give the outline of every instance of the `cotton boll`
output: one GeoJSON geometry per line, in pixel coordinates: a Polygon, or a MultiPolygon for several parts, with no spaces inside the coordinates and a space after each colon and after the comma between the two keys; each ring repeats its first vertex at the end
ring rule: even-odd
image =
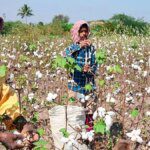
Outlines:
{"type": "Polygon", "coordinates": [[[115,112],[111,111],[110,111],[106,113],[112,117],[115,116],[115,112]]]}
{"type": "Polygon", "coordinates": [[[40,78],[38,79],[42,78],[43,75],[42,74],[40,71],[37,71],[35,74],[36,78],[40,78]]]}
{"type": "Polygon", "coordinates": [[[70,140],[68,138],[62,137],[61,140],[61,142],[66,143],[70,140]]]}
{"type": "Polygon", "coordinates": [[[34,98],[34,93],[29,93],[28,95],[28,99],[31,100],[34,98]]]}
{"type": "Polygon", "coordinates": [[[93,115],[93,120],[97,120],[96,119],[98,115],[98,112],[96,110],[93,115]]]}
{"type": "Polygon", "coordinates": [[[48,102],[53,102],[51,101],[55,100],[58,95],[56,94],[48,93],[48,95],[46,99],[48,102]]]}
{"type": "Polygon", "coordinates": [[[148,87],[146,88],[145,89],[148,94],[150,94],[150,87],[148,87]]]}
{"type": "Polygon", "coordinates": [[[106,115],[105,117],[106,129],[108,131],[113,123],[113,120],[110,115],[106,115]]]}
{"type": "Polygon", "coordinates": [[[21,140],[16,140],[16,142],[19,146],[20,145],[23,143],[21,140]]]}
{"type": "Polygon", "coordinates": [[[81,103],[85,103],[85,98],[83,98],[79,101],[81,101],[81,103]]]}
{"type": "Polygon", "coordinates": [[[98,114],[100,118],[101,116],[101,118],[105,116],[106,112],[105,108],[101,107],[98,108],[98,114]]]}
{"type": "Polygon", "coordinates": [[[90,96],[88,94],[86,97],[85,95],[85,99],[86,101],[89,100],[90,96]]]}
{"type": "Polygon", "coordinates": [[[88,136],[87,136],[86,132],[83,132],[81,133],[82,137],[83,140],[87,140],[88,136]]]}
{"type": "Polygon", "coordinates": [[[137,141],[135,142],[142,143],[143,142],[142,138],[140,136],[141,130],[139,129],[135,130],[131,131],[133,132],[126,133],[127,136],[131,138],[132,141],[137,141]]]}
{"type": "Polygon", "coordinates": [[[150,111],[147,111],[145,115],[148,116],[150,116],[150,111]]]}

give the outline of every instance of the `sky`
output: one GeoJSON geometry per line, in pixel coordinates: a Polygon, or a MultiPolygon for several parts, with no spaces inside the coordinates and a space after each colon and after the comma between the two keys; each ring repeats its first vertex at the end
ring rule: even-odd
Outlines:
{"type": "Polygon", "coordinates": [[[129,15],[138,19],[142,19],[145,21],[150,22],[150,0],[0,0],[0,16],[5,18],[5,21],[15,21],[19,20],[25,23],[25,19],[21,19],[21,17],[17,15],[19,8],[20,8],[25,4],[27,4],[33,11],[34,16],[32,16],[28,18],[28,22],[37,23],[41,21],[45,23],[50,23],[55,15],[57,15],[61,14],[66,15],[70,18],[70,22],[73,23],[79,20],[83,19],[87,21],[96,20],[102,20],[102,19],[106,20],[110,18],[114,15],[119,13],[123,13],[127,15],[129,15]]]}

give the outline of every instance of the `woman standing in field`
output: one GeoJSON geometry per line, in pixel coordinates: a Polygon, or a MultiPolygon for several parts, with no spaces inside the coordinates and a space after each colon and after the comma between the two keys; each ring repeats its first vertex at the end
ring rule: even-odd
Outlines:
{"type": "Polygon", "coordinates": [[[88,38],[90,33],[90,29],[88,24],[86,21],[82,20],[75,23],[71,30],[71,37],[72,35],[73,44],[69,46],[66,50],[66,57],[70,57],[74,58],[76,63],[80,66],[81,70],[81,71],[76,70],[78,69],[74,69],[74,73],[72,73],[70,74],[71,80],[68,80],[72,82],[68,82],[69,93],[69,97],[73,97],[78,99],[85,96],[95,89],[95,85],[94,80],[95,72],[97,67],[95,57],[95,49],[91,42],[88,38]],[[92,88],[92,90],[90,91],[85,89],[85,85],[87,84],[91,84],[92,88]]]}

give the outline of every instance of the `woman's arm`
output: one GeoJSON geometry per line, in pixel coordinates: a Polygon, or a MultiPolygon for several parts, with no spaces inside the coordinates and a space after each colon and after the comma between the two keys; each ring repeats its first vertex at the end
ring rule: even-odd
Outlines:
{"type": "Polygon", "coordinates": [[[74,44],[70,45],[67,49],[66,47],[65,53],[66,51],[66,56],[69,57],[73,57],[73,53],[74,53],[80,50],[81,49],[79,44],[74,44]]]}

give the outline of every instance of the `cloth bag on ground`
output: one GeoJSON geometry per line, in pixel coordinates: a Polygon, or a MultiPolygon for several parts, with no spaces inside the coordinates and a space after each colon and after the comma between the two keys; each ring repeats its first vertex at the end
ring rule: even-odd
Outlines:
{"type": "MultiPolygon", "coordinates": [[[[67,132],[70,134],[75,136],[76,138],[77,132],[72,128],[74,128],[79,125],[82,126],[86,125],[85,124],[85,111],[83,107],[73,106],[69,105],[67,106],[56,106],[49,110],[50,120],[51,129],[54,142],[55,148],[56,150],[58,149],[62,150],[63,147],[63,145],[65,150],[73,150],[77,149],[72,146],[68,146],[66,143],[64,147],[63,141],[62,143],[61,141],[62,136],[63,138],[62,132],[61,134],[60,129],[65,128],[66,128],[66,119],[67,121],[67,132]],[[71,127],[69,126],[70,124],[71,126],[71,127]]],[[[89,150],[89,148],[84,144],[77,144],[76,147],[81,150],[89,150]]],[[[78,139],[80,137],[79,133],[76,139],[78,139]]]]}

